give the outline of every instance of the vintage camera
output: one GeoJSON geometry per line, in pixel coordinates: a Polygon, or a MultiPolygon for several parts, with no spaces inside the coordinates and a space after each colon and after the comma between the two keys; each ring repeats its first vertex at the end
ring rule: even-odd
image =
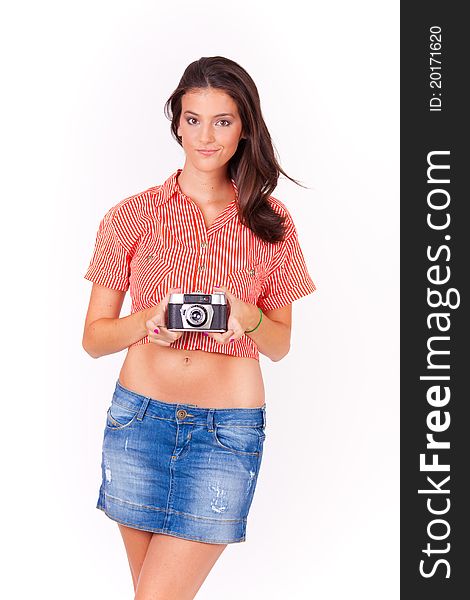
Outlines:
{"type": "Polygon", "coordinates": [[[202,331],[223,332],[227,331],[227,316],[228,318],[226,297],[224,292],[218,292],[211,294],[205,294],[198,292],[191,292],[189,293],[172,293],[170,295],[167,307],[167,329],[175,331],[202,331]]]}

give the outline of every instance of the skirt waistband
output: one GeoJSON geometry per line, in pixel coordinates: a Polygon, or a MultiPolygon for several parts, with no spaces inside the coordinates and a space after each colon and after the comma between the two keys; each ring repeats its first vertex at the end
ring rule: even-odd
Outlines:
{"type": "Polygon", "coordinates": [[[206,408],[186,403],[172,403],[145,396],[124,387],[117,379],[112,401],[130,410],[139,410],[141,420],[145,414],[154,417],[187,423],[200,424],[221,425],[225,424],[256,427],[266,427],[266,403],[259,407],[247,408],[206,408]]]}

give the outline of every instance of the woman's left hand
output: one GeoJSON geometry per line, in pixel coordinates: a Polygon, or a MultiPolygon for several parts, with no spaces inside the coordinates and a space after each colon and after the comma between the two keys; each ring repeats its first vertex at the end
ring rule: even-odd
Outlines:
{"type": "Polygon", "coordinates": [[[213,288],[216,291],[223,291],[226,296],[229,309],[229,315],[227,325],[227,331],[223,333],[217,332],[205,332],[210,337],[220,344],[225,344],[230,343],[231,339],[234,341],[240,338],[245,334],[245,330],[249,328],[246,323],[249,313],[248,309],[250,305],[239,299],[230,291],[225,286],[218,286],[213,288]]]}

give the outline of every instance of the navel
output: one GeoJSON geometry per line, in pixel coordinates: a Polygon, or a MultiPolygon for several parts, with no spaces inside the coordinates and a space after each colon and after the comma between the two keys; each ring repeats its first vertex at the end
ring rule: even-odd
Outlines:
{"type": "Polygon", "coordinates": [[[185,357],[184,358],[184,364],[188,366],[191,364],[191,358],[187,356],[185,357]]]}

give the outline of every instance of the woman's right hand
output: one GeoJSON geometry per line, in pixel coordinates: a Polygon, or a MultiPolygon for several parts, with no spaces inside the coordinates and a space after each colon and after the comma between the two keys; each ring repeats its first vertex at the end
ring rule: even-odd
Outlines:
{"type": "Polygon", "coordinates": [[[166,328],[166,319],[167,307],[169,300],[170,294],[181,292],[181,288],[172,288],[158,305],[146,309],[145,317],[146,319],[145,325],[147,329],[147,334],[150,342],[159,345],[166,346],[170,346],[172,342],[181,337],[184,332],[171,331],[166,328]]]}

